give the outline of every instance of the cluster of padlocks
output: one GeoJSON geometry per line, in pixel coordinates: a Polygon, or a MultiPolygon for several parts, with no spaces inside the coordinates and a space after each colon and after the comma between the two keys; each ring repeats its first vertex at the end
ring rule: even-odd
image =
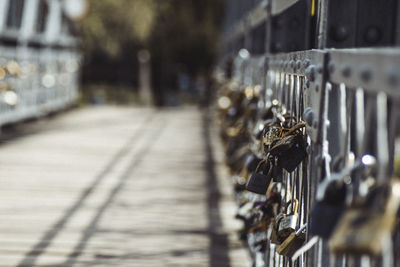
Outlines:
{"type": "MultiPolygon", "coordinates": [[[[286,266],[289,262],[297,266],[315,266],[309,259],[312,248],[319,245],[320,256],[325,249],[331,257],[327,259],[319,259],[319,266],[329,266],[322,263],[341,266],[347,262],[348,266],[394,266],[393,255],[393,244],[398,245],[393,233],[399,227],[400,179],[385,176],[381,166],[377,166],[378,159],[368,152],[358,156],[351,152],[346,154],[329,168],[322,167],[330,163],[323,158],[312,158],[314,149],[318,146],[307,134],[306,127],[312,127],[312,123],[306,123],[310,110],[304,107],[305,92],[300,92],[301,87],[309,83],[309,76],[296,77],[285,75],[281,83],[297,85],[274,88],[274,83],[268,84],[260,78],[260,84],[253,77],[265,77],[257,74],[263,71],[262,64],[256,64],[249,59],[246,64],[240,63],[235,66],[235,76],[221,85],[217,102],[220,127],[220,135],[225,147],[226,161],[233,181],[238,209],[236,218],[243,221],[243,228],[240,232],[241,239],[246,241],[254,260],[254,266],[286,266]],[[313,177],[309,174],[318,168],[323,170],[313,177]],[[279,95],[270,91],[274,89],[280,89],[279,95]],[[362,259],[368,265],[361,264],[362,259]]],[[[377,143],[378,156],[382,157],[377,143]]],[[[341,139],[349,138],[346,133],[341,139]]],[[[254,60],[263,62],[262,58],[254,60]]]]}
{"type": "Polygon", "coordinates": [[[22,48],[17,49],[3,48],[4,56],[0,58],[0,125],[19,121],[28,118],[39,117],[52,112],[60,110],[67,107],[75,102],[78,96],[78,84],[79,56],[75,53],[67,51],[38,51],[34,49],[22,48]]]}
{"type": "Polygon", "coordinates": [[[78,12],[83,1],[70,1],[56,0],[52,1],[40,0],[0,0],[0,7],[0,126],[21,121],[26,119],[40,117],[53,112],[59,111],[75,103],[78,97],[78,75],[81,56],[78,47],[78,38],[74,35],[73,26],[74,8],[78,12]]]}

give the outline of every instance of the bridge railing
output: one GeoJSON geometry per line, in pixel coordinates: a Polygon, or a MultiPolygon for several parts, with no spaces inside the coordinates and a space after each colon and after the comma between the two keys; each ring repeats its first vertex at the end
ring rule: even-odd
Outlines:
{"type": "Polygon", "coordinates": [[[61,0],[0,0],[0,72],[4,77],[0,76],[0,125],[16,122],[29,118],[39,117],[49,113],[61,110],[75,103],[78,97],[78,85],[81,56],[78,49],[78,40],[70,30],[70,23],[64,14],[61,0]]]}
{"type": "MultiPolygon", "coordinates": [[[[350,251],[344,254],[334,253],[329,239],[311,233],[310,226],[313,222],[312,212],[315,204],[319,185],[341,171],[362,160],[364,155],[371,155],[377,160],[372,176],[376,184],[393,182],[396,140],[400,135],[400,121],[398,109],[400,102],[400,49],[396,47],[400,13],[396,12],[400,6],[393,2],[382,3],[380,9],[386,12],[368,21],[361,15],[344,22],[341,28],[338,18],[348,16],[357,11],[372,14],[377,6],[355,1],[337,1],[342,10],[330,2],[323,1],[259,1],[248,11],[230,18],[228,25],[222,40],[220,63],[221,70],[229,63],[229,58],[234,58],[232,79],[236,81],[235,90],[244,91],[247,87],[260,88],[261,94],[258,101],[258,115],[271,108],[274,101],[298,121],[305,121],[305,129],[308,157],[291,173],[283,171],[281,195],[285,203],[294,198],[299,200],[298,228],[305,225],[306,241],[296,253],[294,258],[283,256],[277,253],[278,246],[267,238],[262,249],[249,246],[256,266],[400,266],[400,234],[398,217],[390,242],[386,242],[384,253],[377,256],[355,254],[350,251]],[[256,27],[262,27],[265,39],[260,38],[260,32],[256,27]],[[293,35],[289,34],[297,29],[300,33],[293,35]],[[277,8],[277,3],[282,4],[282,8],[277,8]],[[258,46],[264,48],[260,54],[258,46]],[[297,25],[305,25],[301,30],[297,25]]],[[[354,204],[358,197],[366,197],[365,178],[356,174],[349,183],[349,191],[346,196],[346,210],[354,204]]],[[[254,145],[248,143],[258,157],[266,156],[263,150],[254,151],[254,145]]],[[[256,125],[250,122],[246,126],[252,134],[256,125]]],[[[258,124],[262,123],[262,118],[258,116],[258,124]]],[[[271,230],[266,230],[268,236],[271,230]]]]}

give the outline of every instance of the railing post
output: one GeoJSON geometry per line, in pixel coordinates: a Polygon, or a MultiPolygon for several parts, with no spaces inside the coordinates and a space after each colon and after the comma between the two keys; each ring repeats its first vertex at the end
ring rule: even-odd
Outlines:
{"type": "Polygon", "coordinates": [[[0,32],[3,32],[6,24],[7,19],[7,15],[9,6],[9,1],[11,0],[0,0],[0,32]]]}
{"type": "Polygon", "coordinates": [[[58,0],[52,0],[48,2],[49,4],[49,14],[48,19],[46,24],[45,37],[46,42],[50,44],[54,43],[60,35],[62,23],[62,6],[60,1],[58,0]]]}
{"type": "Polygon", "coordinates": [[[38,13],[39,1],[37,0],[25,0],[25,2],[22,19],[21,28],[20,32],[19,39],[22,42],[27,42],[30,37],[35,33],[35,26],[37,21],[38,13]]]}

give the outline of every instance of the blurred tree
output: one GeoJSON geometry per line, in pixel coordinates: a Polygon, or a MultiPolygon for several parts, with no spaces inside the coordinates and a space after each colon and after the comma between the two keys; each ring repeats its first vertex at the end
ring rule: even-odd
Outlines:
{"type": "Polygon", "coordinates": [[[119,56],[125,44],[129,42],[146,42],[152,29],[155,13],[154,15],[153,0],[91,0],[90,3],[91,10],[89,16],[83,21],[81,26],[85,52],[89,53],[96,50],[100,49],[113,57],[119,56]]]}
{"type": "Polygon", "coordinates": [[[164,104],[163,97],[164,92],[174,91],[177,86],[177,72],[186,72],[193,80],[199,75],[208,76],[217,51],[219,29],[223,0],[100,0],[90,0],[91,10],[89,15],[81,24],[81,29],[85,62],[83,77],[85,83],[101,82],[123,84],[127,84],[133,87],[137,85],[137,51],[142,48],[148,49],[152,57],[153,87],[158,105],[164,104]]]}

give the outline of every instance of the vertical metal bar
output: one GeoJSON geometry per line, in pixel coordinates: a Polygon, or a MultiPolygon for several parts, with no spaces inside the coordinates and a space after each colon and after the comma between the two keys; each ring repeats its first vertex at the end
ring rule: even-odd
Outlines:
{"type": "MultiPolygon", "coordinates": [[[[288,103],[290,116],[294,116],[294,104],[293,97],[295,94],[295,80],[294,75],[290,75],[289,85],[288,92],[288,103]]],[[[291,121],[289,127],[293,126],[291,121]]]]}
{"type": "Polygon", "coordinates": [[[376,121],[377,128],[376,137],[376,144],[378,164],[377,176],[377,180],[380,184],[387,180],[388,156],[389,152],[388,143],[387,115],[387,97],[385,93],[379,92],[376,99],[376,110],[377,114],[376,121]]]}
{"type": "Polygon", "coordinates": [[[49,12],[48,19],[46,25],[45,36],[45,40],[50,44],[56,41],[60,36],[62,20],[62,16],[61,12],[62,12],[60,0],[50,0],[52,1],[48,1],[49,7],[49,12]]]}
{"type": "Polygon", "coordinates": [[[272,40],[271,39],[271,34],[272,24],[271,15],[272,1],[268,0],[263,0],[265,1],[267,17],[266,25],[265,44],[265,55],[268,56],[270,55],[270,49],[272,40]]]}
{"type": "Polygon", "coordinates": [[[25,2],[22,19],[20,34],[19,38],[21,42],[26,42],[30,36],[31,37],[34,34],[37,21],[39,3],[38,0],[25,0],[25,2]]]}
{"type": "Polygon", "coordinates": [[[279,103],[283,103],[284,99],[284,90],[286,82],[286,74],[282,72],[280,74],[280,89],[279,87],[280,93],[279,91],[280,95],[279,103]]]}
{"type": "Polygon", "coordinates": [[[8,12],[9,6],[9,1],[11,0],[0,0],[0,32],[3,32],[5,28],[7,19],[8,12]]]}
{"type": "Polygon", "coordinates": [[[340,142],[340,156],[341,156],[343,160],[341,164],[339,165],[344,166],[345,163],[346,165],[347,149],[347,144],[348,122],[347,114],[346,95],[346,88],[345,84],[341,83],[339,87],[339,111],[338,109],[339,114],[338,119],[339,117],[339,138],[338,142],[340,142]]]}
{"type": "Polygon", "coordinates": [[[393,177],[394,165],[395,148],[396,144],[396,132],[398,125],[398,121],[400,117],[398,115],[399,110],[398,105],[400,103],[396,103],[396,99],[391,99],[390,114],[389,112],[390,118],[388,130],[389,138],[388,137],[389,147],[389,157],[387,175],[391,177],[392,175],[393,177]]]}
{"type": "Polygon", "coordinates": [[[364,146],[365,134],[365,121],[364,100],[364,93],[363,89],[359,88],[356,90],[355,97],[355,107],[356,115],[355,113],[356,122],[355,120],[356,130],[356,134],[355,132],[356,140],[356,158],[361,158],[362,156],[365,152],[364,146]]]}
{"type": "Polygon", "coordinates": [[[319,3],[319,8],[318,6],[319,12],[318,11],[319,16],[319,20],[318,18],[319,23],[318,36],[318,48],[323,50],[326,46],[326,42],[328,31],[327,31],[328,11],[329,0],[320,0],[319,3]]]}

